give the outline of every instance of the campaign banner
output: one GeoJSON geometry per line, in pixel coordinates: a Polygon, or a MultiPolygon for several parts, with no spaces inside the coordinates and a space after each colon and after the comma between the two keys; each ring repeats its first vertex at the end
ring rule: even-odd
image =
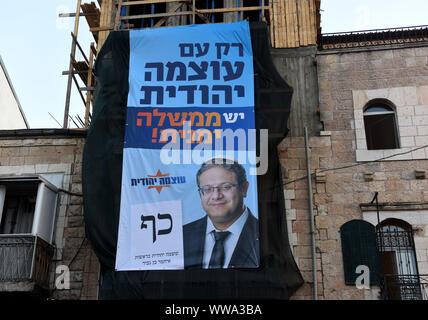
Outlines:
{"type": "Polygon", "coordinates": [[[124,145],[119,229],[116,258],[116,270],[169,270],[197,268],[257,268],[259,264],[258,223],[256,165],[253,56],[248,21],[238,23],[207,25],[196,25],[166,28],[135,30],[130,31],[129,87],[124,145]]]}

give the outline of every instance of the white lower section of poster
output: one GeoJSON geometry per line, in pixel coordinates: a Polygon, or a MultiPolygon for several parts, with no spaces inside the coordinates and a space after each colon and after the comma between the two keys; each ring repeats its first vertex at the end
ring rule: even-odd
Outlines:
{"type": "Polygon", "coordinates": [[[130,217],[132,221],[122,228],[122,235],[127,228],[128,237],[123,237],[131,242],[126,245],[126,240],[122,244],[131,250],[124,250],[128,254],[123,254],[116,260],[116,270],[155,270],[184,269],[183,245],[182,222],[182,205],[180,200],[174,201],[165,201],[132,205],[130,217]]]}

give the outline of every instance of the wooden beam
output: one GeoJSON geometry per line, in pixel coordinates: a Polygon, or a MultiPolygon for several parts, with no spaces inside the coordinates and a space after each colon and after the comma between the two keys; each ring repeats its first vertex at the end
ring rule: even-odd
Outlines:
{"type": "Polygon", "coordinates": [[[108,31],[113,30],[113,28],[108,26],[102,26],[98,27],[90,28],[90,32],[108,31]]]}
{"type": "MultiPolygon", "coordinates": [[[[161,19],[153,26],[154,28],[159,27],[164,23],[167,21],[170,16],[166,16],[161,19]]],[[[179,9],[185,4],[183,3],[178,3],[167,12],[168,13],[176,12],[179,9]]]]}
{"type": "MultiPolygon", "coordinates": [[[[59,17],[75,17],[76,15],[76,13],[61,13],[60,12],[59,17]]],[[[89,13],[82,13],[82,12],[78,15],[81,16],[85,16],[83,17],[90,16],[97,16],[97,13],[93,12],[89,13]]]]}
{"type": "Polygon", "coordinates": [[[208,9],[196,9],[197,12],[204,13],[215,13],[230,12],[249,11],[263,10],[269,8],[266,6],[253,6],[249,7],[244,7],[232,8],[228,8],[208,9]]]}
{"type": "MultiPolygon", "coordinates": [[[[207,24],[210,24],[210,22],[202,13],[198,12],[196,8],[194,9],[196,10],[194,10],[197,16],[198,15],[201,19],[202,20],[207,24]]],[[[192,4],[188,4],[188,5],[192,10],[192,12],[194,8],[192,4]]]]}
{"type": "Polygon", "coordinates": [[[117,9],[116,14],[114,25],[114,30],[118,30],[120,29],[121,19],[120,20],[121,14],[121,8],[123,3],[122,0],[119,0],[117,5],[117,9]]]}
{"type": "MultiPolygon", "coordinates": [[[[139,1],[134,1],[122,2],[122,6],[130,6],[135,5],[150,4],[162,3],[173,2],[179,2],[176,0],[141,0],[139,1]]],[[[181,0],[183,1],[178,1],[181,2],[192,2],[189,0],[181,0]]]]}
{"type": "MultiPolygon", "coordinates": [[[[75,75],[69,73],[68,78],[66,96],[66,100],[64,113],[63,126],[64,129],[68,128],[68,124],[69,110],[71,94],[72,77],[75,75]]],[[[78,32],[79,20],[81,1],[82,0],[78,0],[77,3],[76,13],[75,20],[73,36],[74,37],[77,38],[78,32]]],[[[76,46],[76,42],[73,37],[71,51],[71,57],[69,67],[69,72],[71,73],[73,71],[72,58],[73,60],[75,56],[76,46]]]]}
{"type": "Polygon", "coordinates": [[[140,15],[126,16],[120,17],[121,20],[144,19],[142,18],[151,18],[171,16],[187,15],[191,15],[192,13],[192,11],[180,11],[182,12],[167,13],[149,14],[140,15]]]}
{"type": "MultiPolygon", "coordinates": [[[[85,114],[85,128],[89,128],[89,118],[90,108],[92,97],[92,91],[88,90],[87,93],[86,97],[85,114]]],[[[92,41],[91,46],[91,48],[89,58],[89,65],[88,74],[87,87],[91,87],[92,85],[92,73],[94,54],[92,48],[94,48],[94,44],[92,41]]]]}

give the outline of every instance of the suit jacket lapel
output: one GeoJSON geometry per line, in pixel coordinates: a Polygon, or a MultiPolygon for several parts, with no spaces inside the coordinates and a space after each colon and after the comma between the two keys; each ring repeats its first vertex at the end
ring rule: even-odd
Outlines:
{"type": "Polygon", "coordinates": [[[258,220],[254,218],[251,212],[249,210],[249,215],[241,233],[230,262],[228,266],[232,268],[243,267],[243,268],[250,267],[254,267],[259,266],[259,257],[258,224],[258,220]]]}

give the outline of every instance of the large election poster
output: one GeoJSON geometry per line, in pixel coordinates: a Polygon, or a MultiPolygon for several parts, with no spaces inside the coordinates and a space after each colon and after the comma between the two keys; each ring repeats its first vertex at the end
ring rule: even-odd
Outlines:
{"type": "Polygon", "coordinates": [[[249,25],[246,21],[237,23],[136,30],[130,30],[129,91],[127,105],[127,119],[124,146],[119,230],[116,259],[116,270],[169,270],[189,268],[255,268],[259,267],[258,218],[255,140],[253,62],[249,25]]]}

